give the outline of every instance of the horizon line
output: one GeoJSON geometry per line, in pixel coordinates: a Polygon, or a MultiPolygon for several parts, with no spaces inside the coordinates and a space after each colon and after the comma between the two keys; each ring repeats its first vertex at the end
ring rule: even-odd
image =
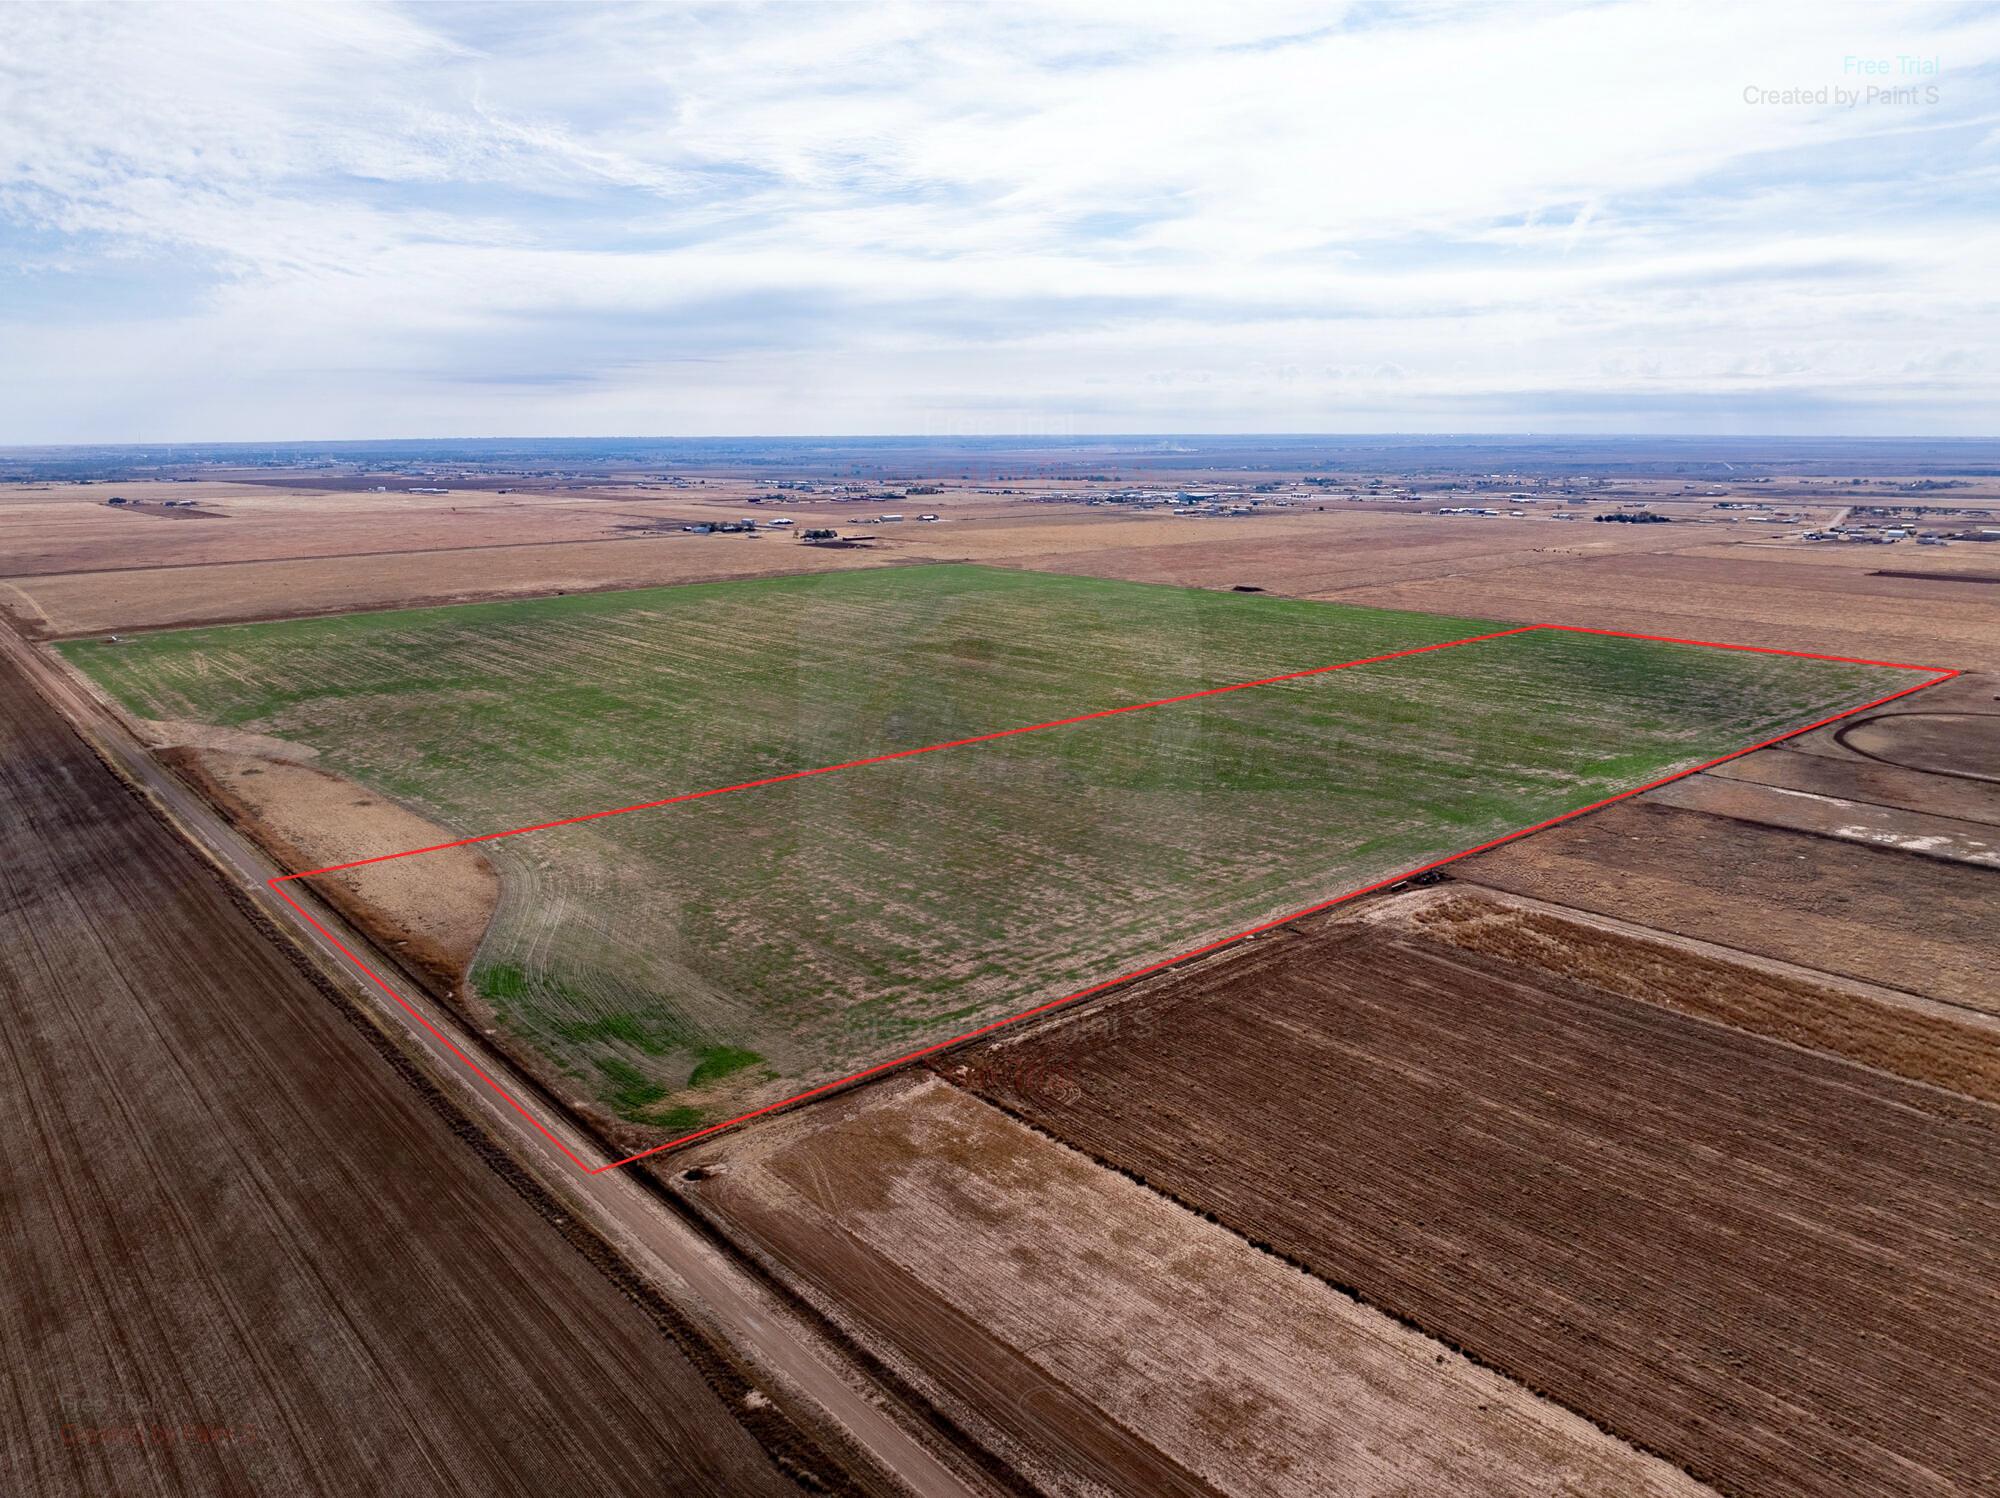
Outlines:
{"type": "Polygon", "coordinates": [[[418,443],[813,442],[850,443],[876,441],[958,443],[1064,444],[1118,440],[1161,442],[1175,439],[1324,441],[1402,439],[1465,441],[1650,441],[1769,442],[1843,444],[1865,442],[1918,442],[1952,444],[2000,443],[2000,432],[1978,435],[1901,432],[1821,434],[1775,432],[1747,433],[1681,430],[1660,432],[1532,431],[1485,431],[1460,428],[1352,431],[1208,431],[1191,429],[1166,431],[1082,431],[1059,434],[940,434],[888,431],[861,433],[776,432],[743,434],[713,433],[484,434],[363,437],[175,438],[0,443],[0,454],[55,451],[189,447],[327,447],[418,443]]]}

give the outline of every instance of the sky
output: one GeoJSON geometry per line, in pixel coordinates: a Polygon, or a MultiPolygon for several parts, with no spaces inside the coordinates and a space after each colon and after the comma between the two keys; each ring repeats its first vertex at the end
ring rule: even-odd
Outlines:
{"type": "Polygon", "coordinates": [[[1021,436],[1172,432],[1501,432],[2000,436],[2000,6],[1801,4],[1078,4],[0,6],[0,444],[496,436],[876,434],[1021,436]]]}

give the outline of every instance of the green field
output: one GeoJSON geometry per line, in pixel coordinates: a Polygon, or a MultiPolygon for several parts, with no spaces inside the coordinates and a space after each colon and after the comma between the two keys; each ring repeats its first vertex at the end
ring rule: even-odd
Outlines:
{"type": "MultiPolygon", "coordinates": [[[[1908,684],[1903,672],[1544,631],[494,842],[505,891],[474,976],[504,1025],[621,1119],[673,1133],[788,1094],[1908,684]]],[[[1489,622],[946,564],[171,632],[62,649],[136,714],[252,730],[318,747],[321,762],[469,835],[1495,630],[1489,622]]]]}

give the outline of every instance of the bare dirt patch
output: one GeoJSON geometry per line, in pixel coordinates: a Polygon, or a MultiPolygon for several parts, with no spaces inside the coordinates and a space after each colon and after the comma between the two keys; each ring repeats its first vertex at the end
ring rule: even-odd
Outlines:
{"type": "Polygon", "coordinates": [[[720,1173],[678,1189],[810,1287],[873,1346],[955,1404],[975,1395],[970,1369],[984,1365],[1013,1383],[1007,1398],[964,1409],[1052,1491],[1157,1493],[1208,1484],[1215,1492],[1271,1495],[1520,1494],[1577,1491],[1664,1495],[1704,1492],[1695,1482],[1430,1340],[1250,1247],[1239,1238],[929,1076],[876,1087],[820,1112],[713,1148],[699,1159],[720,1173]]]}
{"type": "Polygon", "coordinates": [[[144,742],[157,749],[193,749],[212,750],[282,762],[307,763],[318,758],[320,752],[316,747],[269,735],[181,720],[160,720],[136,718],[129,720],[136,733],[144,742]]]}
{"type": "Polygon", "coordinates": [[[1520,974],[1476,954],[1353,926],[1270,938],[1134,991],[1118,1005],[969,1053],[968,1086],[1159,1189],[1732,1492],[1772,1495],[1945,1495],[1979,1487],[2000,1465],[2000,1375],[1987,1353],[2000,1329],[2000,1110],[1583,985],[1520,974]]]}
{"type": "MultiPolygon", "coordinates": [[[[347,779],[303,764],[204,747],[166,750],[163,756],[268,852],[293,869],[318,868],[451,841],[456,834],[347,779]]],[[[445,995],[457,994],[500,898],[500,877],[491,862],[475,848],[448,848],[413,859],[396,859],[306,881],[381,947],[445,995]]]]}

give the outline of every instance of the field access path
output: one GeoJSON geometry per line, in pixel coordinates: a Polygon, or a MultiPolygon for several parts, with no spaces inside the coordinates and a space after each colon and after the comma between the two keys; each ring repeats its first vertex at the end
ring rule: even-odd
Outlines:
{"type": "MultiPolygon", "coordinates": [[[[882,1408],[841,1355],[784,1311],[767,1292],[624,1173],[581,1178],[549,1141],[558,1138],[577,1151],[594,1148],[563,1116],[522,1086],[516,1103],[469,1084],[443,1036],[457,1023],[412,984],[396,985],[407,1014],[380,1000],[382,990],[348,952],[367,947],[332,911],[318,906],[314,915],[344,941],[300,931],[314,961],[364,1002],[425,1061],[433,1079],[516,1158],[583,1212],[636,1272],[774,1380],[770,1392],[788,1407],[809,1402],[801,1417],[866,1453],[866,1459],[917,1493],[949,1495],[985,1494],[985,1484],[954,1469],[882,1408]]],[[[29,683],[82,730],[134,785],[140,786],[262,912],[299,930],[264,886],[279,870],[149,754],[116,717],[58,665],[0,628],[0,676],[21,704],[18,716],[38,715],[40,737],[71,737],[55,712],[36,700],[29,683]]],[[[413,1152],[404,1141],[380,1174],[386,1183],[415,1182],[410,1199],[435,1212],[469,1192],[466,1184],[422,1183],[431,1168],[470,1175],[518,1203],[465,1145],[445,1132],[412,1091],[385,1074],[380,1057],[368,1051],[356,1079],[337,1088],[289,1086],[272,1093],[337,1115],[314,1132],[317,1152],[340,1151],[342,1130],[361,1135],[407,1128],[410,1112],[440,1135],[432,1149],[413,1152]],[[356,1088],[371,1092],[369,1101],[354,1102],[356,1088]]],[[[602,1377],[576,1390],[565,1439],[595,1452],[670,1439],[678,1421],[708,1398],[711,1408],[694,1416],[695,1433],[731,1431],[734,1423],[698,1380],[683,1395],[658,1371],[644,1378],[602,1377]],[[631,1430],[606,1427],[628,1398],[668,1402],[669,1409],[630,1415],[631,1430]]],[[[255,943],[305,990],[286,1017],[325,1028],[367,1050],[326,999],[283,963],[260,935],[255,943]]],[[[585,1280],[612,1294],[545,1223],[529,1220],[542,1249],[557,1258],[535,1281],[585,1280]]],[[[488,1275],[470,1262],[494,1228],[467,1224],[460,1228],[457,1294],[494,1294],[488,1275]]],[[[208,874],[194,853],[133,802],[141,824],[157,832],[162,859],[176,849],[198,879],[208,874]]],[[[752,1464],[712,1489],[682,1476],[673,1491],[757,1492],[763,1483],[752,1464]]],[[[215,976],[201,976],[189,962],[189,1010],[211,1008],[215,976]]],[[[97,774],[122,799],[126,791],[72,738],[75,775],[97,774]]],[[[488,1431],[519,1427],[518,1407],[469,1414],[488,1431]]],[[[669,1354],[673,1350],[620,1301],[633,1333],[669,1354]]],[[[412,1473],[404,1491],[454,1491],[433,1474],[412,1473]]],[[[635,1489],[601,1466],[589,1486],[608,1493],[635,1489]]],[[[257,1161],[256,1176],[281,1194],[288,1176],[257,1161]]],[[[20,1460],[49,1461],[45,1440],[25,1449],[20,1460]]],[[[385,1242],[423,1233],[406,1225],[381,1231],[385,1242]]],[[[531,1483],[527,1492],[572,1487],[568,1480],[531,1483]]],[[[49,1491],[46,1479],[8,1487],[18,1491],[49,1491]]],[[[16,1410],[36,1407],[32,1393],[16,1391],[16,1410]]],[[[64,1156],[89,1156],[83,1141],[72,1140],[64,1156]]],[[[147,896],[143,885],[128,892],[128,903],[143,905],[147,896]]],[[[284,1141],[272,1135],[258,1146],[278,1151],[284,1141]]],[[[224,1483],[194,1491],[240,1491],[224,1483]]],[[[24,1138],[34,1130],[21,1123],[13,1133],[24,1138]]],[[[102,1131],[89,1143],[104,1148],[102,1131]]],[[[513,1491],[502,1482],[486,1491],[513,1491]]]]}

